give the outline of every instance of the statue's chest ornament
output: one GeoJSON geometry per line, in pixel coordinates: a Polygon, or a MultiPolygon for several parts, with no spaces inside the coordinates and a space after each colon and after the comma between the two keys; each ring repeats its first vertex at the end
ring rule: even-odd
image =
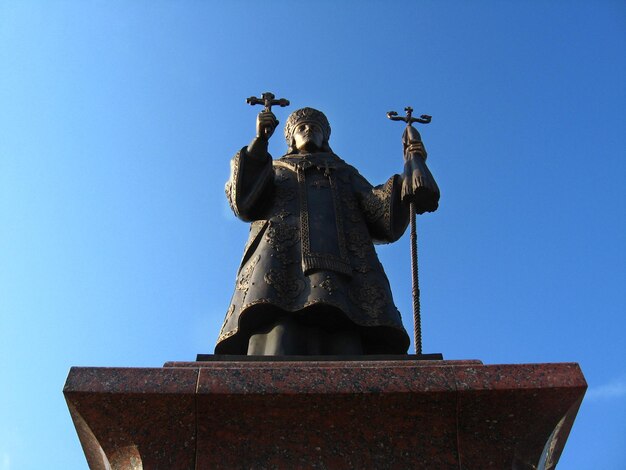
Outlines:
{"type": "Polygon", "coordinates": [[[308,184],[309,188],[316,189],[316,190],[327,189],[335,186],[334,176],[336,175],[335,167],[327,161],[316,163],[305,161],[298,164],[297,171],[300,176],[300,180],[302,181],[306,180],[308,184]],[[306,178],[304,178],[304,174],[306,174],[306,178]]]}
{"type": "Polygon", "coordinates": [[[314,179],[309,185],[310,188],[316,189],[329,188],[330,186],[330,182],[326,179],[314,179]]]}
{"type": "Polygon", "coordinates": [[[333,188],[337,185],[335,183],[336,177],[340,174],[337,171],[337,165],[333,162],[326,159],[322,159],[312,160],[299,158],[299,159],[282,160],[277,162],[278,171],[275,179],[276,183],[281,184],[289,179],[287,175],[290,171],[294,173],[299,185],[307,185],[310,189],[319,190],[333,188]]]}

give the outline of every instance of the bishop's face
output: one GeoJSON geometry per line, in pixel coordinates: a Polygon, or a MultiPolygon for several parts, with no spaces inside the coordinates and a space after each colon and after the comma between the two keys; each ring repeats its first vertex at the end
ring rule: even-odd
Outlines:
{"type": "Polygon", "coordinates": [[[302,122],[297,125],[294,131],[293,136],[296,148],[300,151],[307,151],[309,152],[321,150],[324,140],[324,136],[322,130],[317,124],[309,122],[302,122]]]}

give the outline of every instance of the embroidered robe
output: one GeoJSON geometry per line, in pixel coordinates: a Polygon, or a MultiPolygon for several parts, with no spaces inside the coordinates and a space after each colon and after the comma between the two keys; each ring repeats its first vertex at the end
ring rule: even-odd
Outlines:
{"type": "MultiPolygon", "coordinates": [[[[404,232],[409,222],[408,205],[401,202],[401,177],[395,174],[385,184],[374,187],[351,166],[332,153],[289,154],[277,160],[270,158],[261,159],[247,154],[245,147],[231,161],[231,178],[226,185],[226,195],[233,211],[242,220],[251,222],[249,237],[237,275],[234,293],[215,348],[216,354],[245,354],[249,337],[259,328],[284,315],[306,316],[311,306],[322,306],[333,315],[344,317],[360,330],[366,353],[406,353],[410,340],[402,324],[400,314],[394,304],[389,283],[372,245],[396,241],[404,232]]],[[[308,315],[306,322],[315,323],[316,319],[308,315]]]]}

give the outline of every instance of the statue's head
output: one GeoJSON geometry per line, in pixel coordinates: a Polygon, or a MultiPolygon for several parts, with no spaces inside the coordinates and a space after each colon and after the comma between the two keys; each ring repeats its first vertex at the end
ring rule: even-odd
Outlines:
{"type": "Polygon", "coordinates": [[[285,127],[285,136],[288,146],[288,153],[303,152],[313,152],[317,151],[332,152],[328,143],[331,131],[329,123],[325,115],[321,112],[312,108],[307,107],[295,111],[288,117],[285,127]]]}

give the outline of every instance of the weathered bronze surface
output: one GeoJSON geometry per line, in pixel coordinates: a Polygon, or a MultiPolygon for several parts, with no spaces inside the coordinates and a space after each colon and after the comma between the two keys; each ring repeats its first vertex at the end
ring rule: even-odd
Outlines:
{"type": "Polygon", "coordinates": [[[410,227],[412,284],[414,331],[414,343],[416,354],[422,354],[421,315],[420,306],[420,296],[418,270],[417,237],[416,224],[416,213],[436,210],[439,198],[439,189],[425,164],[427,154],[423,146],[419,132],[411,125],[416,122],[426,124],[431,122],[432,117],[428,115],[421,115],[419,119],[412,117],[413,108],[405,107],[406,117],[399,117],[397,112],[391,111],[387,113],[387,117],[394,121],[402,121],[406,123],[406,127],[403,136],[405,168],[406,177],[403,187],[403,200],[408,201],[410,206],[410,227]]]}
{"type": "Polygon", "coordinates": [[[235,290],[215,348],[215,354],[301,355],[405,354],[410,343],[393,300],[389,283],[374,249],[374,244],[393,242],[403,234],[409,222],[409,201],[414,202],[421,212],[436,210],[439,194],[435,183],[424,179],[426,153],[421,142],[409,133],[402,138],[411,152],[405,152],[405,174],[392,176],[383,185],[373,186],[354,168],[333,153],[329,145],[331,129],[325,114],[311,108],[299,109],[290,115],[284,127],[289,153],[274,161],[268,152],[268,143],[278,124],[270,105],[282,103],[267,92],[262,99],[250,98],[248,102],[264,104],[265,108],[257,117],[256,136],[248,146],[241,149],[231,161],[231,175],[225,189],[231,208],[240,219],[251,223],[249,238],[236,279],[235,290]]]}

